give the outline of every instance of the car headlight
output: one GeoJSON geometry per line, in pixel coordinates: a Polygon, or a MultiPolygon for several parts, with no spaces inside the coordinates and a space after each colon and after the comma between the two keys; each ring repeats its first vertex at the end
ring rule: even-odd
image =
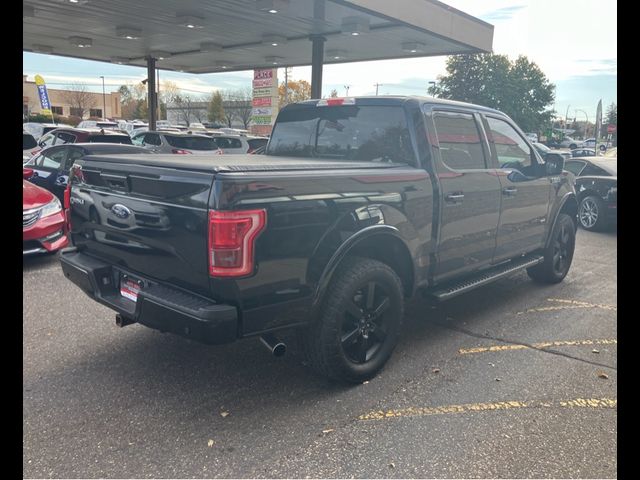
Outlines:
{"type": "Polygon", "coordinates": [[[41,211],[41,218],[55,214],[62,211],[62,207],[61,203],[57,197],[54,197],[54,199],[43,207],[41,211]]]}

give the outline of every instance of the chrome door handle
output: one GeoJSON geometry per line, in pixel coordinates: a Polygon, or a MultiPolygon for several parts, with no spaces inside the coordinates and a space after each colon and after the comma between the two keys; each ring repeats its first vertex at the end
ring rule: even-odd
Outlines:
{"type": "Polygon", "coordinates": [[[445,200],[449,202],[458,202],[462,201],[464,197],[464,193],[453,193],[445,196],[445,200]]]}
{"type": "Polygon", "coordinates": [[[502,191],[504,195],[509,196],[514,196],[517,192],[517,188],[513,187],[507,187],[502,190],[502,191]]]}

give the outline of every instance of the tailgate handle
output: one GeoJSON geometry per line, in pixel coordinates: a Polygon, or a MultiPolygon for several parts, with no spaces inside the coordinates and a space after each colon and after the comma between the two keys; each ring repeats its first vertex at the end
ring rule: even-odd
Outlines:
{"type": "Polygon", "coordinates": [[[128,182],[128,178],[125,176],[116,175],[110,174],[106,174],[102,173],[101,176],[107,185],[112,188],[118,190],[129,191],[128,182]]]}

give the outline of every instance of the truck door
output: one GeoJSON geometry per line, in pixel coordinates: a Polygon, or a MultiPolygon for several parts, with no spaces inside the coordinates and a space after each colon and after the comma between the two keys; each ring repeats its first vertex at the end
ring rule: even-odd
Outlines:
{"type": "Polygon", "coordinates": [[[494,257],[494,263],[530,252],[542,247],[546,238],[548,209],[551,190],[550,178],[546,175],[543,162],[539,160],[533,149],[515,127],[503,118],[489,115],[485,115],[487,135],[490,144],[493,161],[500,179],[502,204],[494,257]]]}
{"type": "Polygon", "coordinates": [[[460,274],[472,272],[490,264],[492,260],[500,210],[500,183],[490,163],[488,145],[481,133],[480,118],[468,111],[462,111],[433,109],[431,115],[431,122],[427,121],[430,142],[434,150],[434,169],[440,187],[439,198],[439,216],[435,267],[432,280],[439,282],[460,274]]]}

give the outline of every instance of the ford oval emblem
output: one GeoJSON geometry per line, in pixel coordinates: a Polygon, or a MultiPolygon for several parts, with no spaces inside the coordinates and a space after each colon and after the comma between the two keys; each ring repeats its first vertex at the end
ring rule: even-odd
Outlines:
{"type": "Polygon", "coordinates": [[[128,218],[131,214],[131,210],[127,207],[121,204],[116,204],[111,207],[111,211],[115,216],[119,218],[124,219],[128,218]]]}

